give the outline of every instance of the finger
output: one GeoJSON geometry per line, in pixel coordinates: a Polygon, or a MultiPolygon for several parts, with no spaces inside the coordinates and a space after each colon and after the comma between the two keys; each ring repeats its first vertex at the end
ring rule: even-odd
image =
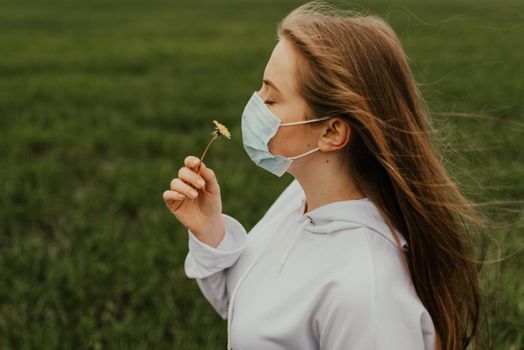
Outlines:
{"type": "Polygon", "coordinates": [[[200,176],[205,180],[206,184],[206,189],[210,192],[214,194],[219,194],[220,192],[220,187],[218,183],[218,180],[214,171],[206,166],[205,162],[202,162],[200,166],[200,176]]]}
{"type": "Polygon", "coordinates": [[[198,192],[191,187],[180,179],[176,178],[171,181],[171,182],[170,186],[172,191],[175,191],[183,194],[189,197],[194,199],[198,196],[198,192]]]}
{"type": "Polygon", "coordinates": [[[185,182],[188,183],[192,184],[193,186],[197,188],[204,189],[206,184],[205,180],[199,175],[194,171],[186,167],[183,167],[179,169],[178,177],[185,182]]]}
{"type": "Polygon", "coordinates": [[[187,198],[184,194],[174,191],[167,190],[163,192],[163,197],[166,202],[178,201],[183,200],[187,198]]]}
{"type": "Polygon", "coordinates": [[[185,166],[191,169],[193,169],[197,167],[200,161],[201,160],[197,157],[193,156],[190,155],[185,158],[184,163],[185,166]]]}
{"type": "Polygon", "coordinates": [[[204,179],[206,183],[206,187],[208,191],[214,194],[220,194],[220,188],[215,174],[213,170],[207,167],[204,162],[200,162],[200,158],[193,156],[187,156],[184,161],[187,167],[191,169],[196,169],[200,163],[200,168],[197,173],[204,179]]]}

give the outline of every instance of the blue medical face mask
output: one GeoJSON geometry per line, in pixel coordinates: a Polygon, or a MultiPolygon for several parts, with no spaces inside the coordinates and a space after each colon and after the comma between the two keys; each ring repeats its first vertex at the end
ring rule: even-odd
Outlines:
{"type": "Polygon", "coordinates": [[[305,156],[319,150],[319,147],[294,157],[286,157],[279,155],[272,155],[269,150],[268,145],[269,141],[277,132],[279,127],[303,124],[313,122],[329,119],[334,117],[326,117],[298,122],[286,123],[281,123],[281,119],[271,112],[256,90],[245,107],[242,116],[241,125],[243,144],[245,150],[254,163],[277,176],[280,177],[285,173],[294,160],[305,156]]]}

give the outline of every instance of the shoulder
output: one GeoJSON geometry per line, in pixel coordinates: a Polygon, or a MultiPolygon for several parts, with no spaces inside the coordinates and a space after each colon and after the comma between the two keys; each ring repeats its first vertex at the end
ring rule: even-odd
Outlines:
{"type": "Polygon", "coordinates": [[[346,248],[347,254],[343,264],[326,284],[321,305],[318,309],[319,332],[329,333],[325,327],[340,327],[363,340],[367,338],[370,343],[362,344],[363,348],[372,344],[378,349],[406,349],[410,348],[433,349],[435,331],[431,318],[413,288],[409,275],[401,260],[401,252],[388,241],[376,237],[376,232],[366,227],[349,229],[342,243],[346,248]]]}
{"type": "Polygon", "coordinates": [[[337,254],[343,254],[343,263],[334,274],[333,281],[339,293],[351,296],[355,299],[344,299],[347,302],[363,305],[368,304],[368,308],[387,303],[396,306],[411,302],[421,305],[412,284],[405,258],[405,253],[373,229],[365,226],[341,230],[336,235],[334,245],[338,246],[340,250],[337,254]]]}

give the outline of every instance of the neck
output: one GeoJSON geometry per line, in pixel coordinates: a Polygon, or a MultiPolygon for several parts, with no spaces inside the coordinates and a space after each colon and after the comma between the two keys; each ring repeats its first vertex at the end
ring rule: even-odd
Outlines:
{"type": "Polygon", "coordinates": [[[329,161],[319,169],[303,171],[293,174],[301,186],[305,194],[306,203],[304,214],[324,205],[334,202],[346,200],[353,200],[365,198],[365,195],[358,191],[347,169],[339,164],[329,161]]]}

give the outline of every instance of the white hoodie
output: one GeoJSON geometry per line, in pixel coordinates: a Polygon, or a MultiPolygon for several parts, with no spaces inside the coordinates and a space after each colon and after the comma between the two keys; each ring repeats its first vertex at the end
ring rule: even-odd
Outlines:
{"type": "MultiPolygon", "coordinates": [[[[333,202],[305,213],[305,193],[296,178],[281,194],[259,222],[248,232],[235,218],[222,213],[227,233],[216,249],[202,242],[189,230],[189,251],[185,260],[185,273],[190,278],[194,278],[203,294],[220,316],[228,321],[228,350],[311,350],[315,349],[338,350],[346,349],[363,350],[433,350],[435,346],[435,331],[432,319],[418,297],[401,260],[401,253],[392,234],[375,205],[368,198],[333,202]]],[[[408,243],[400,233],[396,232],[405,251],[408,243]]]]}

